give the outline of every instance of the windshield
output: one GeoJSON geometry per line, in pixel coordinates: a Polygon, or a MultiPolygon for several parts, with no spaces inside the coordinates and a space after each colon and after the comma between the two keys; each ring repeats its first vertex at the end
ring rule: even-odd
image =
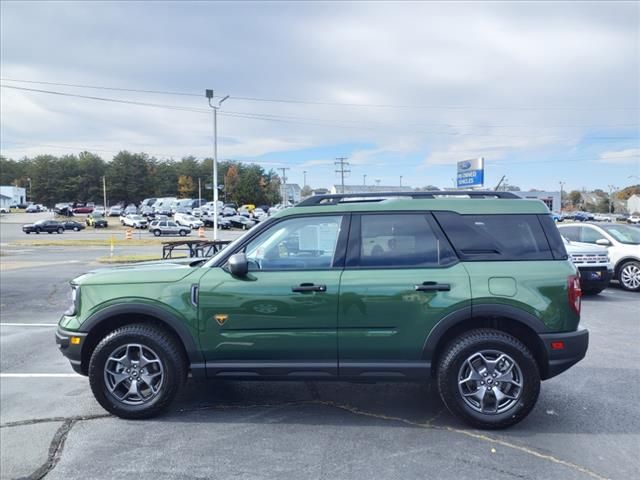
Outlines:
{"type": "Polygon", "coordinates": [[[142,220],[143,218],[142,216],[138,215],[132,215],[129,217],[133,220],[142,220]]]}
{"type": "Polygon", "coordinates": [[[601,225],[601,227],[616,240],[621,243],[626,244],[636,245],[640,245],[640,229],[633,227],[622,225],[601,225]]]}

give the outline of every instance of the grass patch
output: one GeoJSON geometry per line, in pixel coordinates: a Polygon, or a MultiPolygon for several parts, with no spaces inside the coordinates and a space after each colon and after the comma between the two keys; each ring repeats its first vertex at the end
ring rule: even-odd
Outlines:
{"type": "MultiPolygon", "coordinates": [[[[107,256],[99,257],[96,259],[99,263],[112,264],[121,264],[141,262],[147,261],[162,260],[156,255],[121,255],[119,256],[107,256]]],[[[172,257],[175,258],[186,258],[186,256],[182,256],[180,257],[172,257]]]]}
{"type": "MultiPolygon", "coordinates": [[[[42,238],[44,239],[24,240],[17,240],[10,243],[9,246],[75,246],[79,247],[92,246],[102,246],[109,247],[111,244],[111,239],[84,239],[62,240],[50,240],[42,238]]],[[[114,239],[113,244],[117,246],[134,246],[157,245],[161,245],[164,240],[153,238],[146,239],[133,239],[129,240],[123,239],[114,239]]]]}

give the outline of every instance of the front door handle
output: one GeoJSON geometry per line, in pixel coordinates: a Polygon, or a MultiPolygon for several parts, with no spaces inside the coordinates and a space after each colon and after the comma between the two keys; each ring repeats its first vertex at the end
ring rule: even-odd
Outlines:
{"type": "Polygon", "coordinates": [[[307,292],[326,292],[326,285],[316,285],[312,283],[301,283],[300,285],[291,287],[292,292],[298,292],[302,293],[307,292]]]}
{"type": "Polygon", "coordinates": [[[415,291],[451,291],[451,284],[443,284],[435,282],[424,282],[421,284],[415,285],[415,291]]]}

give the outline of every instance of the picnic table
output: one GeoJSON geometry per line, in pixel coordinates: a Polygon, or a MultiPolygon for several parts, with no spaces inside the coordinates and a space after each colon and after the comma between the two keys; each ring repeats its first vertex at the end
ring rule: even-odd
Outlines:
{"type": "Polygon", "coordinates": [[[173,252],[188,252],[190,257],[211,257],[217,253],[231,242],[227,240],[216,240],[212,241],[208,240],[180,240],[176,241],[162,242],[163,248],[162,259],[168,259],[173,258],[173,252]]]}

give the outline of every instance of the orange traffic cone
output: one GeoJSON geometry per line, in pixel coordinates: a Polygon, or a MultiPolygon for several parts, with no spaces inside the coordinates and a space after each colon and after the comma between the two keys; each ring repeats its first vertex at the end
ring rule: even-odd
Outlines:
{"type": "Polygon", "coordinates": [[[201,238],[205,238],[205,231],[204,227],[200,227],[198,230],[198,237],[201,238]]]}
{"type": "Polygon", "coordinates": [[[125,232],[125,239],[127,240],[131,240],[132,238],[132,231],[131,229],[127,229],[125,232]]]}

